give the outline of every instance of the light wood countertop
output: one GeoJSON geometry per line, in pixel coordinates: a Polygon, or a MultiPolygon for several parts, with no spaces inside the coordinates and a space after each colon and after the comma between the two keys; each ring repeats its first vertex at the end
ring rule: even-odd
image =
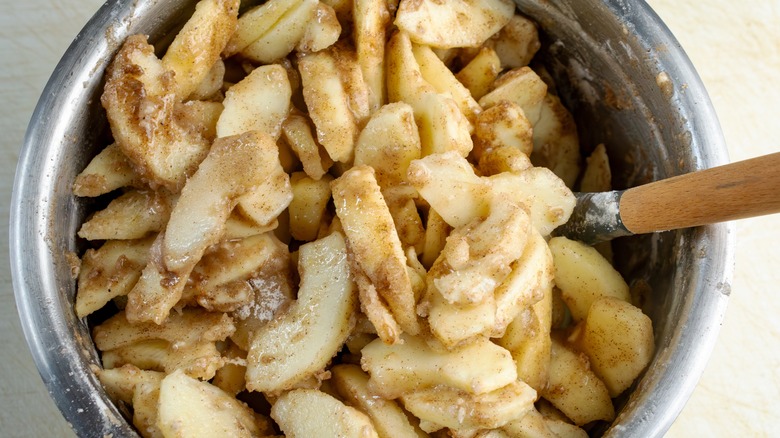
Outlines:
{"type": "MultiPolygon", "coordinates": [[[[709,364],[693,396],[668,434],[673,437],[706,436],[774,436],[780,421],[780,269],[774,257],[780,238],[780,215],[739,221],[736,270],[729,306],[719,339],[709,364]]],[[[756,0],[749,2],[718,0],[691,1],[651,0],[650,4],[666,22],[686,50],[704,81],[717,110],[733,161],[780,151],[779,121],[780,107],[780,0],[756,0]]],[[[0,0],[0,108],[0,191],[0,230],[8,230],[10,196],[17,159],[27,123],[40,93],[57,62],[76,34],[102,2],[97,0],[0,0]]],[[[8,232],[1,232],[0,273],[0,374],[3,382],[0,386],[0,437],[67,437],[73,435],[46,392],[24,341],[13,298],[7,247],[8,232]]]]}

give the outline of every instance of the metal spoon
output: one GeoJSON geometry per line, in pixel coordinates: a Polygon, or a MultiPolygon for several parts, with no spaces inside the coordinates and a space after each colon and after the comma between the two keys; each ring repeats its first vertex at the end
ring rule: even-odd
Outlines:
{"type": "Polygon", "coordinates": [[[780,212],[780,152],[768,155],[657,181],[625,190],[596,193],[576,193],[577,203],[569,221],[555,230],[555,234],[593,244],[624,236],[685,228],[780,212]]]}

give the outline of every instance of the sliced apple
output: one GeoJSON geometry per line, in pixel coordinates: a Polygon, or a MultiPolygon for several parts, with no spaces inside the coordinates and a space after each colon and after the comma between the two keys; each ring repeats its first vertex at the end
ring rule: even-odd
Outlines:
{"type": "Polygon", "coordinates": [[[223,52],[223,56],[228,57],[240,52],[265,34],[278,22],[283,18],[283,16],[302,4],[303,0],[269,0],[244,12],[238,20],[235,31],[226,46],[223,52]]]}
{"type": "Polygon", "coordinates": [[[353,160],[354,145],[359,133],[359,117],[352,111],[357,108],[351,104],[351,97],[348,91],[348,85],[343,82],[341,72],[335,56],[328,50],[304,55],[299,57],[299,67],[303,88],[303,94],[310,116],[316,127],[317,135],[319,141],[334,161],[349,163],[353,160]]]}
{"type": "Polygon", "coordinates": [[[274,64],[259,67],[255,69],[241,81],[234,85],[226,92],[224,102],[224,109],[217,123],[217,137],[223,137],[239,134],[252,130],[257,130],[265,132],[275,139],[279,138],[282,125],[290,110],[291,88],[286,70],[280,65],[274,64]]]}
{"type": "Polygon", "coordinates": [[[353,269],[365,273],[378,294],[386,302],[394,317],[403,330],[411,334],[417,334],[420,329],[415,309],[415,298],[406,267],[406,258],[394,225],[393,220],[376,179],[373,169],[367,166],[354,166],[331,184],[336,213],[342,222],[352,257],[351,261],[353,269]]]}
{"type": "Polygon", "coordinates": [[[352,282],[347,262],[346,245],[341,233],[333,233],[327,237],[304,245],[299,249],[299,265],[301,284],[297,300],[288,307],[286,311],[255,331],[252,337],[247,359],[247,388],[251,391],[274,392],[293,388],[295,384],[324,368],[341,347],[349,335],[357,308],[357,293],[352,282]]]}
{"type": "Polygon", "coordinates": [[[290,54],[300,42],[304,36],[309,25],[316,12],[318,0],[302,0],[283,14],[279,20],[275,22],[258,38],[241,50],[242,56],[260,63],[269,63],[274,62],[290,54]]]}
{"type": "Polygon", "coordinates": [[[447,94],[454,100],[458,107],[469,122],[473,122],[482,109],[477,102],[472,96],[470,91],[458,80],[448,67],[444,64],[430,47],[416,44],[413,44],[412,49],[415,58],[419,66],[423,79],[433,86],[438,93],[447,94]]]}
{"type": "Polygon", "coordinates": [[[317,52],[327,48],[336,43],[341,33],[342,29],[337,17],[334,9],[330,6],[322,2],[318,2],[311,21],[307,25],[305,32],[298,43],[296,49],[302,52],[317,52]]]}
{"type": "Polygon", "coordinates": [[[137,185],[139,181],[130,164],[115,142],[104,149],[92,159],[85,169],[75,178],[73,190],[75,195],[83,197],[96,197],[110,192],[119,188],[131,185],[137,185]]]}
{"type": "Polygon", "coordinates": [[[486,195],[490,189],[481,178],[477,176],[468,161],[455,151],[445,153],[429,155],[419,160],[412,161],[407,172],[409,182],[417,189],[420,194],[443,219],[449,226],[458,227],[464,225],[476,218],[485,217],[488,212],[489,199],[486,195]]]}
{"type": "Polygon", "coordinates": [[[423,79],[421,71],[413,52],[411,40],[406,32],[396,32],[389,40],[386,47],[386,69],[388,102],[404,102],[416,108],[418,100],[424,95],[436,92],[435,88],[423,79]]]}
{"type": "Polygon", "coordinates": [[[493,343],[486,337],[478,337],[471,343],[448,350],[440,346],[436,348],[430,343],[416,336],[402,335],[403,342],[387,345],[380,339],[375,340],[362,349],[361,367],[370,374],[369,386],[370,390],[383,397],[392,399],[416,390],[441,384],[462,390],[472,394],[483,394],[502,387],[516,380],[517,376],[515,364],[507,350],[493,343]]]}
{"type": "Polygon", "coordinates": [[[578,426],[598,420],[612,421],[616,415],[607,387],[592,371],[586,355],[574,352],[553,338],[550,368],[549,381],[547,386],[541,390],[541,395],[561,411],[578,426]]]}
{"type": "Polygon", "coordinates": [[[357,408],[369,416],[377,431],[378,435],[382,438],[423,438],[423,432],[412,423],[401,407],[394,400],[387,400],[377,396],[369,390],[368,385],[369,377],[358,365],[343,364],[332,367],[332,382],[338,394],[349,404],[357,408]]]}
{"type": "Polygon", "coordinates": [[[174,77],[177,97],[182,101],[192,94],[209,74],[214,64],[220,61],[220,55],[234,32],[236,27],[240,0],[200,0],[196,6],[195,11],[167,49],[162,61],[165,68],[174,72],[174,77]]]}
{"type": "Polygon", "coordinates": [[[483,47],[471,61],[456,74],[456,78],[469,90],[473,98],[479,100],[490,91],[490,87],[498,76],[501,70],[501,64],[499,58],[494,49],[487,47],[483,47]]]}
{"type": "Polygon", "coordinates": [[[401,0],[396,15],[395,23],[398,28],[408,33],[415,42],[439,48],[466,47],[478,47],[507,24],[514,14],[515,3],[509,0],[461,0],[454,2],[444,2],[433,0],[401,0]]]}
{"type": "Polygon", "coordinates": [[[78,317],[82,318],[101,308],[115,297],[128,294],[140,277],[142,270],[147,263],[150,248],[156,237],[148,237],[144,239],[124,241],[109,241],[105,243],[98,249],[88,249],[83,257],[79,274],[75,308],[78,317]]]}
{"type": "Polygon", "coordinates": [[[493,89],[479,100],[479,104],[486,110],[504,100],[509,100],[519,105],[528,121],[534,126],[539,119],[542,109],[542,104],[547,93],[547,85],[530,67],[523,67],[509,71],[500,77],[493,83],[493,89]]]}
{"type": "Polygon", "coordinates": [[[386,102],[385,59],[386,27],[391,18],[385,0],[353,0],[353,17],[354,21],[353,36],[355,43],[358,62],[369,89],[369,106],[372,113],[377,110],[386,102]]]}
{"type": "Polygon", "coordinates": [[[157,424],[165,438],[182,437],[214,437],[218,436],[249,437],[261,436],[272,433],[269,422],[242,402],[215,386],[188,376],[180,371],[175,371],[164,378],[160,386],[158,419],[157,424]]]}
{"type": "Polygon", "coordinates": [[[375,169],[377,182],[384,189],[403,184],[406,180],[406,176],[409,165],[414,159],[420,158],[421,148],[418,130],[414,118],[413,109],[407,104],[399,102],[386,105],[373,114],[361,132],[358,138],[355,150],[355,165],[369,165],[375,169]]]}
{"type": "Polygon", "coordinates": [[[332,396],[320,391],[312,389],[295,389],[284,394],[277,399],[271,410],[271,417],[275,420],[287,438],[307,438],[316,436],[378,438],[377,433],[370,419],[357,409],[347,406],[332,396]]]}
{"type": "Polygon", "coordinates": [[[112,200],[106,208],[95,213],[84,223],[78,233],[79,237],[89,240],[129,240],[143,238],[153,232],[159,232],[164,228],[171,211],[172,198],[167,194],[160,191],[149,191],[131,190],[112,200]]]}
{"type": "Polygon", "coordinates": [[[443,426],[455,430],[494,429],[502,426],[523,413],[532,409],[537,396],[536,391],[521,381],[514,381],[501,388],[481,394],[474,394],[461,390],[444,386],[416,390],[401,397],[404,407],[421,420],[421,424],[426,423],[438,427],[443,426]]]}
{"type": "Polygon", "coordinates": [[[166,269],[175,272],[193,266],[199,261],[207,247],[217,242],[221,236],[228,217],[241,196],[259,186],[278,163],[277,147],[273,139],[267,134],[257,131],[250,131],[243,134],[217,139],[211,149],[208,156],[200,166],[197,172],[188,180],[171,215],[165,234],[163,253],[166,269]]]}

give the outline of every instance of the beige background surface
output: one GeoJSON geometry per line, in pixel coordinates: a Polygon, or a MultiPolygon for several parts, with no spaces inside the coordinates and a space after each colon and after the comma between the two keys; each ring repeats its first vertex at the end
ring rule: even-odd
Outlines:
{"type": "MultiPolygon", "coordinates": [[[[7,248],[10,193],[17,159],[25,128],[38,97],[57,61],[78,31],[101,4],[100,0],[0,0],[0,155],[0,350],[0,437],[64,437],[73,435],[46,393],[26,347],[14,305],[7,248]]],[[[780,216],[739,221],[736,273],[729,307],[718,343],[705,373],[692,398],[668,435],[674,437],[705,436],[774,436],[780,421],[780,304],[780,268],[775,257],[775,248],[780,241],[780,216]]],[[[721,0],[651,0],[650,4],[667,23],[691,57],[706,85],[717,109],[733,161],[780,150],[779,120],[780,108],[780,0],[752,0],[748,2],[721,0]]]]}

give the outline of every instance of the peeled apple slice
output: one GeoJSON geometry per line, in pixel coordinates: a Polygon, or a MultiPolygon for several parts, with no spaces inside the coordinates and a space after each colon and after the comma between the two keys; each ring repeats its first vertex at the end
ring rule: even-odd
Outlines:
{"type": "Polygon", "coordinates": [[[396,17],[395,24],[398,28],[408,33],[414,42],[438,48],[469,47],[475,47],[479,46],[508,23],[513,16],[516,4],[509,0],[464,0],[445,2],[438,0],[404,0],[400,2],[396,17]]]}

